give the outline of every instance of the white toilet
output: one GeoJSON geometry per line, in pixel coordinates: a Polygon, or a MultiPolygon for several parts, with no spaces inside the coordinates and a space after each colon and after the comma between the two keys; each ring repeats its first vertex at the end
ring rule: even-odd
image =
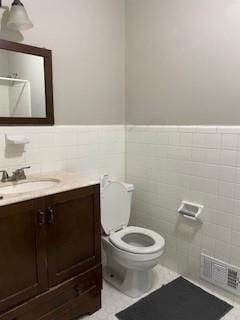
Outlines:
{"type": "Polygon", "coordinates": [[[156,266],[164,250],[165,241],[161,235],[153,231],[143,228],[128,226],[130,217],[132,194],[134,189],[134,185],[109,181],[106,176],[102,185],[101,196],[101,217],[103,233],[102,239],[103,245],[107,260],[103,272],[104,279],[118,289],[127,295],[134,298],[139,297],[149,290],[151,286],[149,274],[151,270],[156,266]]]}

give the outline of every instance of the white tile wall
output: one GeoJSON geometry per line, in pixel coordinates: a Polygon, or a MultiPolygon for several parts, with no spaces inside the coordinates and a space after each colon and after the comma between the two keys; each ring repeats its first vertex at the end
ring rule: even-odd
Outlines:
{"type": "Polygon", "coordinates": [[[197,281],[199,274],[199,260],[201,251],[236,265],[240,266],[240,127],[213,127],[135,126],[119,126],[56,126],[54,127],[0,127],[0,169],[6,169],[12,171],[21,166],[28,165],[32,166],[31,172],[44,172],[58,170],[77,171],[91,179],[98,179],[101,174],[108,173],[114,178],[123,180],[125,176],[125,159],[126,161],[126,180],[135,184],[136,188],[133,201],[132,223],[158,231],[166,238],[166,251],[161,262],[166,266],[197,281]],[[196,224],[178,217],[177,210],[182,199],[201,203],[206,207],[202,219],[202,223],[196,224]],[[5,141],[5,133],[10,134],[23,134],[30,138],[31,142],[25,149],[6,146],[5,141]]]}
{"type": "Polygon", "coordinates": [[[166,238],[167,248],[162,262],[168,267],[182,274],[195,279],[199,278],[200,253],[201,251],[240,267],[240,127],[189,127],[147,126],[127,126],[127,181],[135,183],[136,189],[133,200],[133,206],[132,223],[153,229],[162,234],[166,238]],[[182,200],[186,200],[203,204],[205,208],[201,223],[195,223],[180,217],[176,212],[182,200]]]}
{"type": "Polygon", "coordinates": [[[123,179],[125,172],[125,130],[124,126],[56,126],[52,127],[0,127],[0,169],[6,169],[12,171],[22,166],[31,165],[31,172],[35,173],[59,170],[77,171],[91,179],[98,179],[101,174],[108,173],[116,179],[123,179]],[[25,148],[13,146],[9,146],[5,144],[5,134],[24,134],[32,141],[25,148]]]}

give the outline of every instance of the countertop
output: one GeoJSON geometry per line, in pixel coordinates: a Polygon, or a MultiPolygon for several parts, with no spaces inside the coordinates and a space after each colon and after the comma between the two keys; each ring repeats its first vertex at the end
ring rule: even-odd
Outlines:
{"type": "Polygon", "coordinates": [[[98,184],[100,182],[94,181],[90,181],[83,177],[79,173],[75,173],[60,171],[56,172],[52,172],[40,174],[34,174],[28,175],[26,180],[22,180],[18,182],[12,182],[4,183],[0,182],[0,196],[3,196],[3,199],[0,200],[0,207],[12,204],[34,199],[43,197],[55,194],[80,188],[98,184]],[[29,181],[45,181],[48,180],[58,180],[59,182],[52,187],[47,188],[39,190],[28,192],[5,195],[1,192],[1,188],[25,183],[29,181]]]}

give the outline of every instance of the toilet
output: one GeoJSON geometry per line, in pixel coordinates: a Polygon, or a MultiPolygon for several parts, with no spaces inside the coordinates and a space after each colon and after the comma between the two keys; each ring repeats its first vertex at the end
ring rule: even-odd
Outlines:
{"type": "Polygon", "coordinates": [[[135,187],[131,184],[109,181],[108,176],[104,176],[101,186],[101,220],[103,233],[102,237],[103,247],[106,257],[106,262],[103,271],[103,276],[106,281],[128,296],[135,298],[140,297],[151,288],[150,273],[153,268],[157,265],[164,250],[165,242],[164,238],[159,234],[151,230],[133,226],[128,226],[130,218],[132,195],[135,187]]]}

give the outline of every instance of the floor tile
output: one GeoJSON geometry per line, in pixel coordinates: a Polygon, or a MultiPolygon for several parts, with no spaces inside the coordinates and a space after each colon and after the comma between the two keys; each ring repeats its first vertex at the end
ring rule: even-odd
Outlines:
{"type": "MultiPolygon", "coordinates": [[[[137,300],[128,297],[124,295],[108,284],[108,283],[104,282],[102,296],[102,309],[94,314],[95,315],[82,317],[78,320],[116,320],[115,314],[131,305],[137,301],[137,300]]],[[[159,265],[155,268],[153,277],[153,281],[154,285],[151,291],[153,291],[159,288],[164,284],[168,283],[180,276],[176,273],[166,268],[159,265]]],[[[229,299],[223,297],[218,294],[215,294],[220,298],[234,305],[234,309],[225,316],[222,320],[240,320],[240,306],[229,299]]],[[[208,289],[203,286],[200,287],[211,293],[215,293],[208,289]]]]}

